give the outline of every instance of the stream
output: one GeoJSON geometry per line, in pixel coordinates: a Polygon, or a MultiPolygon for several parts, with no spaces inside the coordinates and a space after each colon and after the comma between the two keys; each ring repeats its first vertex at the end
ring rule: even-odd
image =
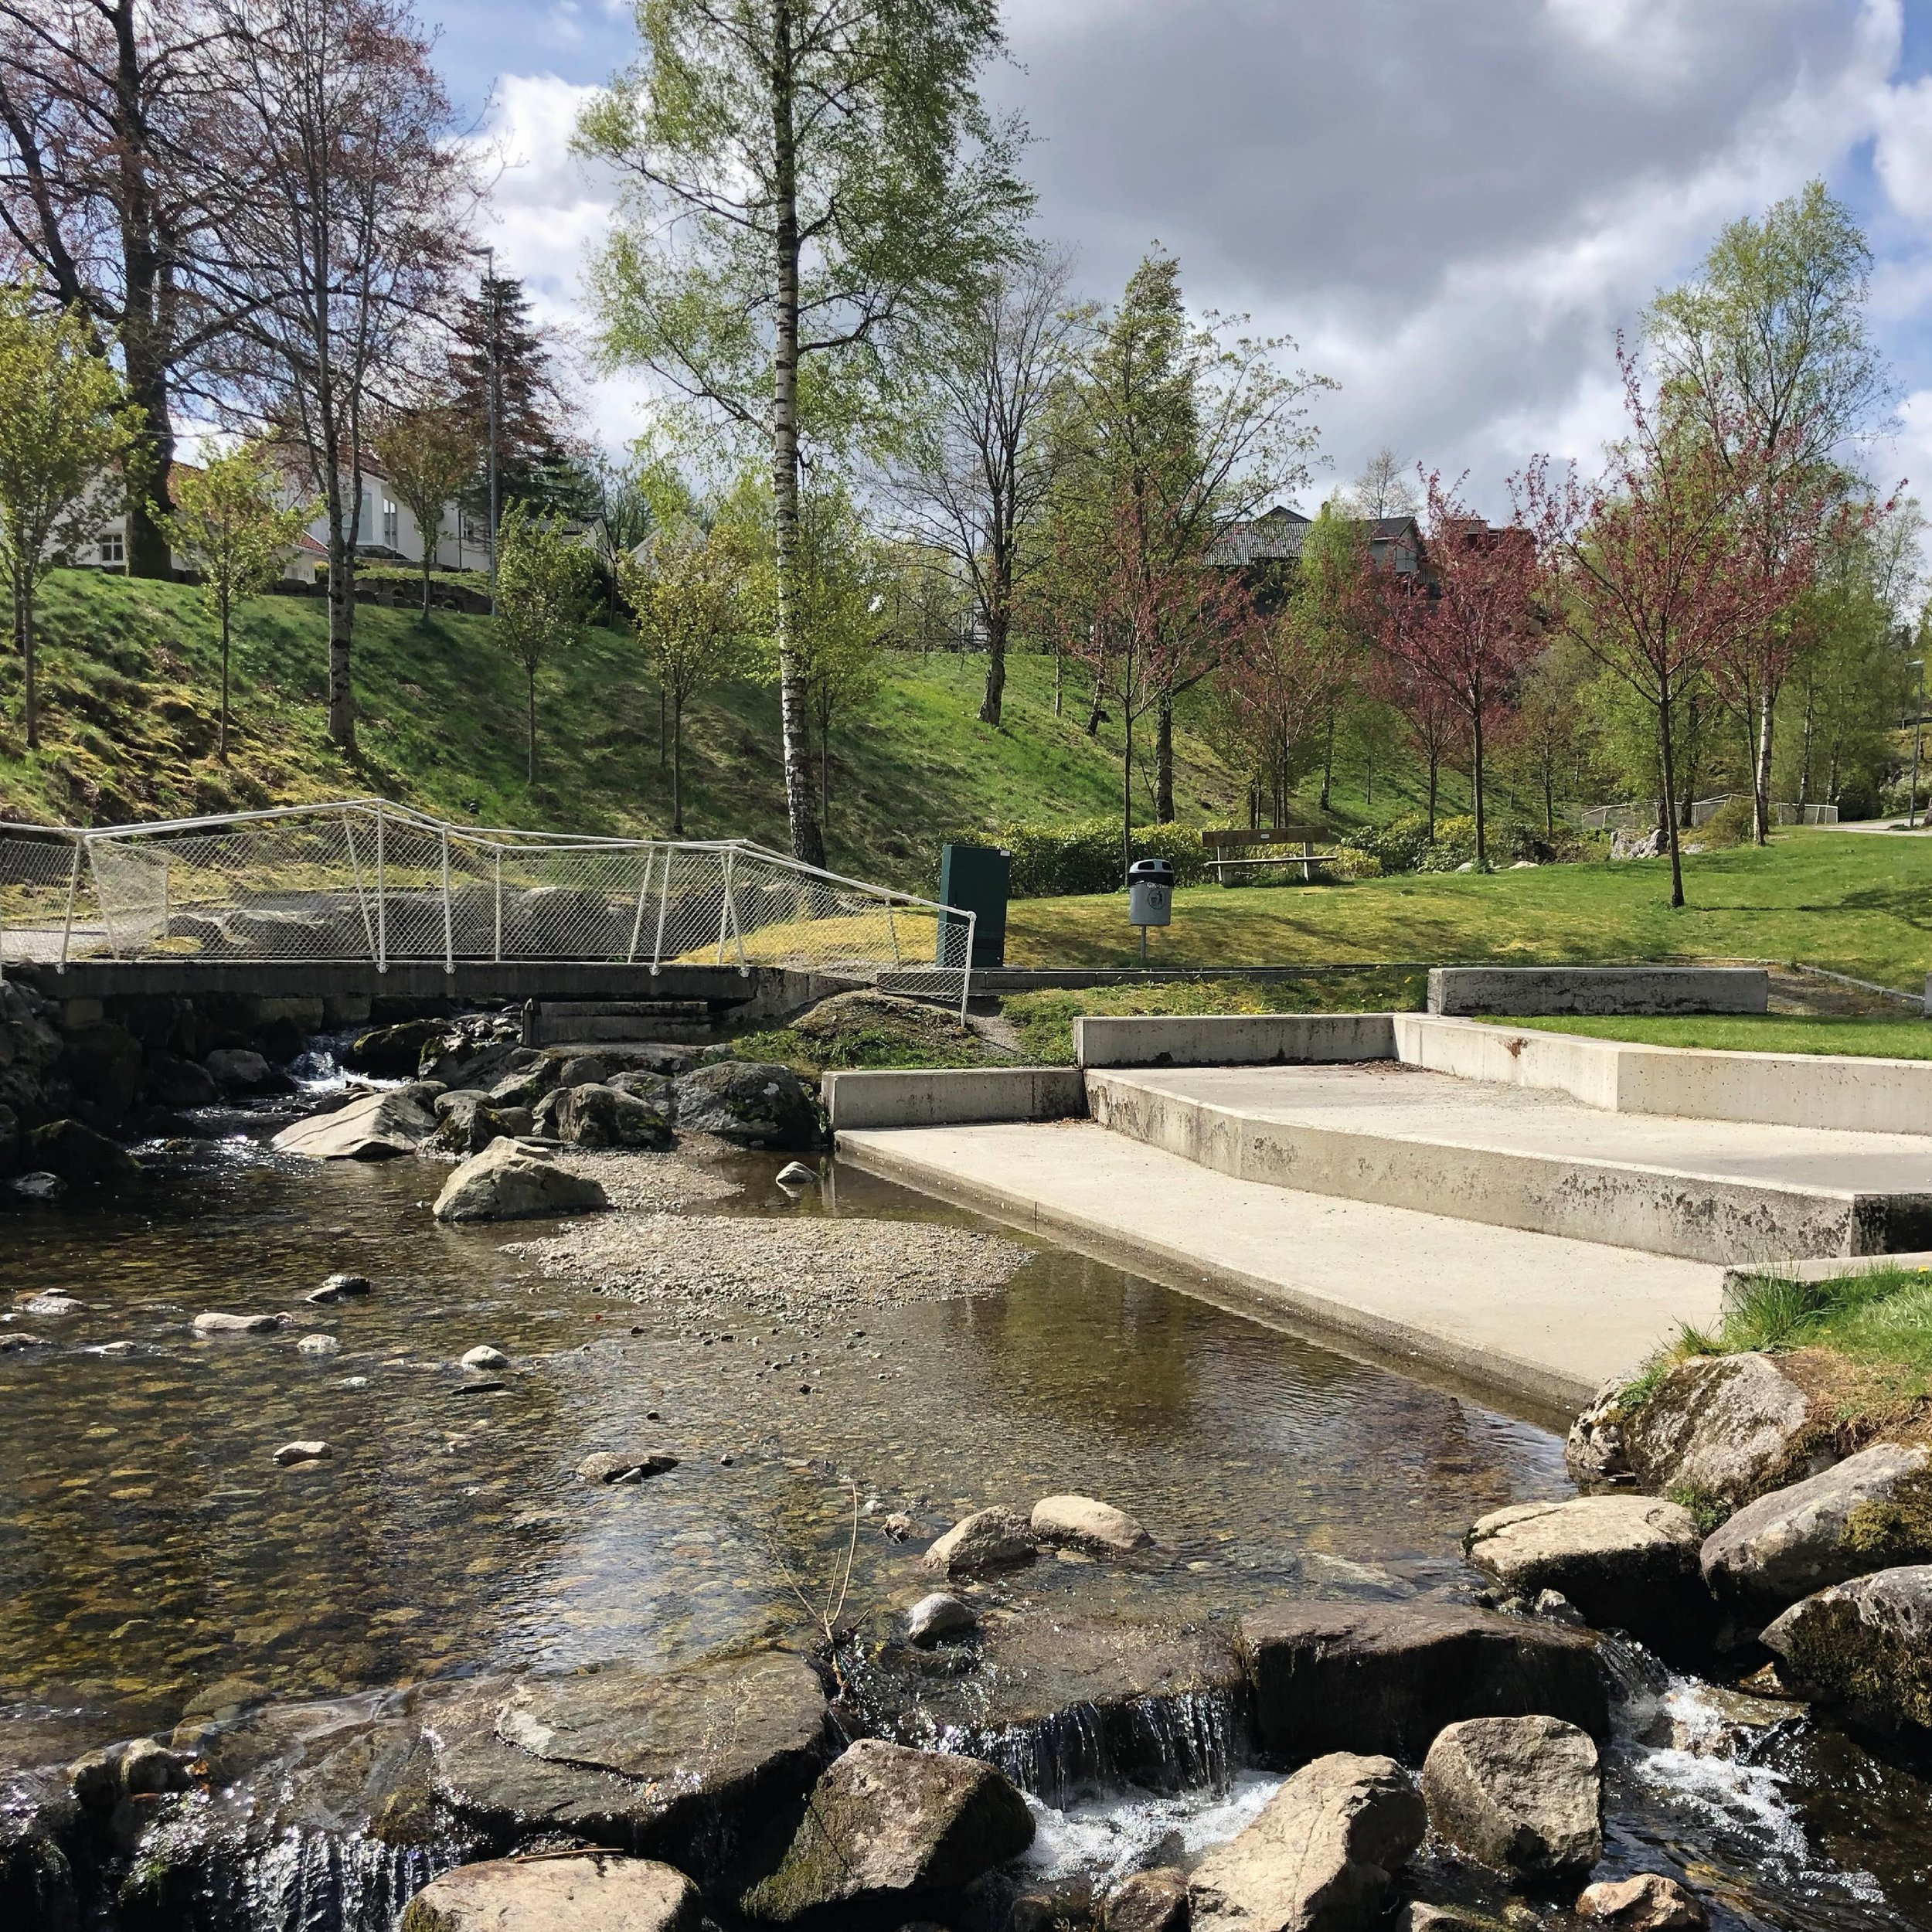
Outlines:
{"type": "MultiPolygon", "coordinates": [[[[1472,1590],[1459,1539],[1475,1518],[1510,1502],[1570,1494],[1559,1437],[1544,1427],[1039,1241],[1002,1289],[774,1317],[770,1305],[622,1299],[549,1274],[512,1245],[549,1232],[541,1224],[447,1230],[426,1212],[444,1170],[416,1161],[311,1166],[270,1151],[270,1116],[206,1115],[208,1140],[144,1150],[161,1179],[121,1202],[69,1199],[0,1220],[0,1312],[53,1345],[0,1356],[0,1781],[111,1741],[260,1702],[353,1716],[419,1685],[614,1661],[670,1665],[750,1635],[793,1631],[845,1557],[856,1507],[849,1614],[883,1614],[924,1593],[917,1553],[959,1515],[1067,1491],[1104,1497],[1154,1532],[1159,1560],[1114,1566],[1043,1563],[999,1587],[1005,1600],[1187,1619],[1287,1596],[1388,1600],[1472,1590]],[[604,1488],[572,1480],[587,1454],[635,1444],[668,1451],[679,1467],[645,1485],[604,1488]],[[189,1324],[203,1309],[297,1313],[280,1334],[196,1338],[189,1324]],[[311,1308],[301,1299],[338,1270],[369,1277],[369,1295],[311,1308]],[[330,1460],[279,1468],[273,1452],[297,1438],[326,1440],[330,1460]],[[457,1366],[478,1345],[502,1349],[512,1368],[482,1378],[457,1366]],[[21,1298],[55,1293],[82,1305],[53,1318],[12,1312],[21,1298]],[[875,1526],[898,1512],[918,1525],[903,1543],[875,1526]]],[[[1688,1877],[1725,1927],[1932,1927],[1932,1783],[1921,1760],[1863,1745],[1806,1712],[1671,1675],[1635,1647],[1611,1641],[1621,1715],[1607,1762],[1605,1877],[1658,1869],[1688,1877]]],[[[1170,1793],[1043,1793],[1029,1870],[1043,1884],[1107,1881],[1230,1836],[1255,1815],[1280,1781],[1236,1762],[1206,1785],[1170,1793]]],[[[687,1213],[990,1224],[829,1160],[819,1188],[781,1189],[776,1157],[738,1155],[716,1170],[737,1191],[687,1213]]],[[[262,1878],[259,1932],[374,1932],[429,1870],[393,1860],[352,1883],[355,1820],[330,1819],[318,1836],[332,1889],[262,1878]]],[[[1498,1909],[1502,1897],[1425,1854],[1426,1889],[1498,1909]]],[[[1533,1901],[1539,1924],[1570,1925],[1559,1900],[1533,1901]]]]}

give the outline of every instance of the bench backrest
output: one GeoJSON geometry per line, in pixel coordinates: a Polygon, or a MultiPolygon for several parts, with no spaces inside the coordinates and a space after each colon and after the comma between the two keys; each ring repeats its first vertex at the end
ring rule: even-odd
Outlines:
{"type": "Polygon", "coordinates": [[[1252,830],[1205,830],[1200,834],[1203,847],[1211,852],[1236,850],[1254,846],[1280,844],[1300,844],[1328,841],[1333,835],[1324,828],[1286,826],[1252,830]]]}

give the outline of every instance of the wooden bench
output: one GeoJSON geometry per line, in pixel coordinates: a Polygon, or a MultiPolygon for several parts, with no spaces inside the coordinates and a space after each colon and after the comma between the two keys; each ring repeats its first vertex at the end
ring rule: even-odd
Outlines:
{"type": "Polygon", "coordinates": [[[1204,867],[1219,884],[1226,885],[1229,872],[1253,867],[1300,868],[1304,883],[1313,883],[1316,867],[1332,867],[1338,862],[1337,853],[1312,850],[1315,841],[1328,839],[1330,835],[1318,827],[1276,827],[1246,831],[1206,831],[1201,834],[1204,847],[1209,854],[1204,867]],[[1298,852],[1268,852],[1259,856],[1251,855],[1255,847],[1298,845],[1298,852]]]}

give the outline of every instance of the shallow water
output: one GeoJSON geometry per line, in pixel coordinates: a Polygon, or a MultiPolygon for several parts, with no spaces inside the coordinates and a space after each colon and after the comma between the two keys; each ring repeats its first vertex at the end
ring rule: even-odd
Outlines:
{"type": "MultiPolygon", "coordinates": [[[[1158,1556],[1107,1569],[1043,1563],[998,1587],[1004,1598],[1188,1614],[1290,1594],[1399,1596],[1469,1585],[1459,1539],[1474,1517],[1512,1501],[1567,1492],[1559,1440],[1542,1428],[1060,1250],[1038,1245],[1007,1287],[988,1295],[872,1308],[780,1329],[737,1308],[638,1306],[552,1277],[505,1247],[542,1228],[439,1229],[426,1211],[441,1172],[413,1162],[295,1169],[234,1124],[231,1139],[168,1158],[165,1181],[126,1206],[63,1205],[0,1223],[0,1308],[26,1292],[71,1292],[80,1312],[14,1319],[57,1346],[0,1358],[0,1764],[46,1762],[253,1694],[284,1700],[342,1698],[425,1679],[628,1658],[670,1662],[755,1630],[798,1626],[845,1555],[855,1498],[860,1514],[847,1617],[906,1604],[927,1587],[916,1562],[925,1541],[968,1509],[1070,1489],[1104,1496],[1149,1525],[1158,1556]],[[662,1447],[681,1463],[647,1485],[593,1489],[571,1474],[592,1450],[662,1447]],[[281,1335],[196,1339],[188,1325],[202,1309],[298,1313],[281,1335]],[[369,1275],[371,1297],[311,1309],[300,1298],[337,1269],[369,1275]],[[332,1461],[278,1469],[275,1447],[314,1437],[333,1445],[332,1461]],[[455,1365],[479,1342],[509,1353],[509,1372],[479,1378],[455,1365]],[[920,1534],[898,1544],[877,1526],[893,1511],[914,1515],[920,1534]],[[339,1354],[304,1355],[298,1337],[334,1335],[339,1354]]],[[[1635,1715],[1613,1758],[1612,1870],[1675,1863],[1736,1901],[1729,1925],[1932,1925],[1926,1784],[1807,1720],[1730,1729],[1698,1707],[1699,1687],[1665,1685],[1634,1666],[1635,1715]]],[[[1087,1802],[1041,1817],[1040,1872],[1124,1871],[1177,1832],[1185,1845],[1229,1835],[1270,1787],[1248,1773],[1228,1792],[1087,1802]]],[[[795,1199],[773,1185],[777,1161],[746,1155],[726,1167],[743,1192],[697,1211],[973,1219],[846,1168],[795,1199]]]]}

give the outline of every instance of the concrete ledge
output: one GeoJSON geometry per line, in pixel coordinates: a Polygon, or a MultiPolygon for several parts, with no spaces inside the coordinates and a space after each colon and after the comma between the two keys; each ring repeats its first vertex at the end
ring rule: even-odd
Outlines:
{"type": "Polygon", "coordinates": [[[1073,1022],[1076,1060],[1083,1068],[1345,1063],[1396,1057],[1395,1016],[1385,1012],[1151,1017],[1082,1016],[1073,1022]]]}
{"type": "Polygon", "coordinates": [[[1086,1115],[1084,1081],[1078,1069],[1022,1066],[960,1070],[856,1070],[828,1072],[823,1076],[821,1091],[833,1131],[1016,1121],[1047,1121],[1086,1115]]]}
{"type": "Polygon", "coordinates": [[[1428,1011],[1435,1015],[1496,1014],[1529,1017],[1567,1014],[1611,1015],[1765,1012],[1768,1010],[1769,973],[1762,968],[1629,967],[1432,968],[1428,979],[1428,1011]]]}
{"type": "Polygon", "coordinates": [[[1881,1270],[1918,1270],[1932,1273],[1932,1251],[1920,1251],[1733,1265],[1724,1270],[1723,1289],[1727,1300],[1749,1282],[1767,1279],[1804,1284],[1840,1279],[1881,1270]]]}
{"type": "Polygon", "coordinates": [[[1842,1131],[1932,1135],[1932,1061],[1829,1055],[1753,1053],[1666,1047],[1506,1027],[1468,1020],[1404,1014],[1393,1017],[1399,1058],[1426,1070],[1494,1083],[1561,1092],[1604,1111],[1842,1131]]]}

